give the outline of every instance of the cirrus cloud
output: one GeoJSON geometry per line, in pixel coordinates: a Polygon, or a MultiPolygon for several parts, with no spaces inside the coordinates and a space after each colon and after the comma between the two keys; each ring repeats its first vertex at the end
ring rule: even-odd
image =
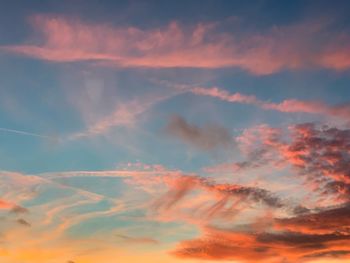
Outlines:
{"type": "Polygon", "coordinates": [[[22,44],[3,46],[3,50],[48,61],[59,62],[90,61],[100,61],[102,65],[125,67],[170,68],[178,67],[211,68],[237,67],[258,75],[271,74],[286,69],[292,70],[312,67],[327,68],[337,70],[347,70],[350,66],[350,40],[341,33],[331,33],[326,30],[329,25],[323,22],[310,22],[273,28],[267,32],[248,35],[237,34],[217,31],[214,23],[202,23],[192,26],[183,26],[175,21],[166,26],[146,30],[134,27],[113,27],[109,25],[85,23],[77,19],[70,19],[62,16],[36,15],[29,19],[40,36],[32,41],[22,44]],[[294,35],[300,36],[296,39],[294,35]],[[315,44],[319,48],[314,48],[315,44]]]}

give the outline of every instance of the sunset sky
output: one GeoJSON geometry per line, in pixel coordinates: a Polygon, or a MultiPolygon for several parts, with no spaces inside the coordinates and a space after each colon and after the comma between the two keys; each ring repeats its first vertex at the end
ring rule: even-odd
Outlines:
{"type": "Polygon", "coordinates": [[[254,263],[350,263],[350,1],[282,1],[186,0],[172,1],[71,0],[51,1],[27,0],[6,0],[1,2],[0,15],[0,263],[254,263]]]}

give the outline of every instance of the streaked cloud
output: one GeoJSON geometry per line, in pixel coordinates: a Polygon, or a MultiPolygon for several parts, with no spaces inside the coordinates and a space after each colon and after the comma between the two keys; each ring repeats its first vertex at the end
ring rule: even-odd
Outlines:
{"type": "Polygon", "coordinates": [[[323,114],[331,116],[338,117],[344,119],[348,121],[350,114],[350,103],[345,104],[332,106],[325,103],[321,101],[305,101],[294,99],[287,99],[279,103],[268,102],[259,99],[253,95],[246,95],[239,93],[234,93],[232,94],[225,90],[220,89],[216,87],[210,88],[206,88],[198,87],[191,90],[194,94],[213,97],[225,101],[234,103],[238,103],[252,105],[261,108],[265,110],[273,110],[281,112],[290,113],[295,113],[299,112],[304,113],[319,114],[323,114]]]}
{"type": "Polygon", "coordinates": [[[146,30],[134,27],[114,27],[104,24],[94,24],[83,22],[78,19],[69,18],[62,16],[37,15],[30,18],[31,23],[41,36],[35,42],[1,47],[3,50],[28,56],[49,61],[60,62],[87,61],[99,61],[103,65],[123,67],[174,68],[178,67],[201,68],[214,68],[237,67],[259,75],[271,74],[286,69],[292,70],[313,67],[329,68],[336,70],[344,70],[349,68],[350,64],[348,44],[350,40],[340,32],[327,35],[325,28],[330,26],[324,22],[307,22],[289,26],[282,26],[274,28],[264,34],[245,35],[238,37],[228,32],[216,31],[216,23],[201,23],[188,27],[174,21],[166,26],[146,30]],[[312,48],[317,43],[321,47],[317,49],[312,48]],[[323,39],[322,46],[316,39],[323,39]],[[296,39],[294,35],[300,36],[296,39]]]}
{"type": "Polygon", "coordinates": [[[120,234],[116,234],[116,237],[120,239],[123,243],[124,242],[131,244],[136,244],[140,245],[144,244],[148,244],[155,245],[160,243],[156,240],[152,238],[148,237],[133,237],[120,234]]]}

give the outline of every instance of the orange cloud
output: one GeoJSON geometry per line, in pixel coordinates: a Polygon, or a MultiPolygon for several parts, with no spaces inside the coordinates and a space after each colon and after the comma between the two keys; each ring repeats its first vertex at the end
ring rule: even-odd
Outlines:
{"type": "Polygon", "coordinates": [[[10,209],[14,207],[14,204],[10,202],[3,200],[0,199],[0,209],[10,209]]]}
{"type": "Polygon", "coordinates": [[[305,262],[311,259],[328,257],[332,258],[337,257],[350,258],[349,241],[349,235],[333,233],[331,234],[305,234],[294,232],[277,232],[273,233],[263,232],[245,232],[229,229],[231,230],[212,227],[207,227],[203,229],[204,235],[196,239],[183,241],[178,246],[172,253],[174,256],[181,258],[195,258],[209,260],[236,260],[240,262],[266,262],[270,263],[287,262],[305,262]]]}
{"type": "Polygon", "coordinates": [[[347,204],[342,206],[333,208],[324,209],[320,211],[316,212],[303,214],[295,217],[285,218],[279,218],[275,219],[275,224],[276,228],[280,230],[282,229],[294,232],[297,232],[309,234],[328,234],[336,232],[341,233],[349,233],[350,221],[350,205],[347,204]]]}

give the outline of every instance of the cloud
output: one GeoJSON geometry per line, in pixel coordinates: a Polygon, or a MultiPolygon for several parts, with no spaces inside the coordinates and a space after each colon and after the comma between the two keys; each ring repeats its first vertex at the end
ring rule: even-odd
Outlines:
{"type": "Polygon", "coordinates": [[[10,212],[12,213],[19,214],[24,213],[28,213],[29,211],[27,208],[20,206],[17,205],[13,207],[12,208],[10,212]]]}
{"type": "MultiPolygon", "coordinates": [[[[231,219],[229,228],[222,227],[226,224],[215,221],[207,221],[203,224],[197,224],[203,233],[198,237],[180,242],[175,250],[170,253],[175,256],[181,258],[191,258],[211,260],[235,260],[243,262],[306,262],[318,258],[337,258],[348,260],[350,256],[348,249],[350,245],[350,225],[349,174],[350,132],[346,129],[308,123],[303,123],[290,126],[288,133],[282,129],[260,126],[252,130],[246,131],[238,139],[243,145],[242,149],[249,153],[262,149],[278,157],[277,159],[285,165],[290,165],[297,176],[303,179],[306,186],[312,185],[313,194],[318,195],[325,199],[333,199],[330,206],[324,206],[322,202],[314,201],[314,208],[306,208],[300,204],[292,207],[286,202],[280,199],[266,206],[273,210],[272,216],[265,219],[260,219],[255,215],[256,220],[266,222],[257,229],[254,222],[244,226],[231,219]],[[292,209],[283,210],[288,213],[282,213],[276,214],[279,208],[291,207],[292,209]]],[[[220,186],[202,179],[197,182],[201,187],[213,189],[230,189],[231,185],[220,186]]],[[[269,204],[268,199],[275,194],[263,191],[263,199],[259,193],[257,199],[250,199],[250,201],[259,201],[269,204]]],[[[260,192],[256,187],[246,190],[246,186],[232,186],[236,189],[243,189],[243,193],[255,194],[260,192]]],[[[254,157],[242,166],[248,169],[254,167],[254,157]]],[[[186,195],[191,195],[186,185],[186,193],[178,196],[181,202],[186,195]]],[[[223,210],[216,210],[215,213],[220,214],[223,210]]],[[[243,204],[249,204],[246,199],[243,204]]],[[[250,208],[245,207],[241,212],[250,208]]],[[[259,159],[256,165],[260,165],[259,159]]]]}
{"type": "Polygon", "coordinates": [[[30,227],[32,225],[30,223],[25,220],[21,218],[16,221],[17,223],[27,227],[30,227]]]}
{"type": "MultiPolygon", "coordinates": [[[[112,129],[118,127],[130,128],[134,128],[141,116],[151,109],[155,105],[187,91],[189,87],[183,86],[181,87],[175,87],[165,92],[154,93],[127,101],[117,103],[115,109],[109,114],[103,116],[92,122],[88,123],[86,130],[79,132],[74,133],[68,136],[67,140],[72,140],[106,134],[112,129]]],[[[90,111],[90,107],[85,107],[90,111]]],[[[87,114],[87,112],[83,112],[83,114],[87,114]]]]}
{"type": "Polygon", "coordinates": [[[199,218],[210,220],[214,218],[231,218],[240,211],[242,205],[246,207],[248,204],[255,205],[262,205],[266,207],[277,209],[287,206],[285,202],[274,194],[267,190],[256,187],[245,186],[236,184],[221,184],[206,178],[194,175],[190,175],[174,175],[164,178],[168,190],[165,194],[161,196],[155,201],[153,206],[158,212],[163,213],[172,210],[178,211],[184,206],[195,217],[199,215],[199,218]],[[194,202],[196,194],[199,199],[199,203],[194,202]]]}
{"type": "MultiPolygon", "coordinates": [[[[29,179],[31,183],[23,181],[30,176],[8,175],[9,179],[21,182],[21,189],[33,186],[33,179],[37,183],[42,183],[59,178],[82,176],[101,176],[120,177],[124,180],[133,181],[136,191],[130,194],[140,194],[143,188],[138,186],[149,186],[154,183],[154,190],[149,197],[156,199],[152,208],[161,216],[151,218],[159,223],[162,215],[164,219],[167,212],[173,211],[171,221],[185,220],[185,222],[195,224],[202,232],[201,236],[188,240],[181,241],[171,254],[177,258],[189,258],[213,260],[237,260],[243,262],[303,262],[319,256],[336,257],[347,259],[349,255],[340,251],[346,251],[350,244],[349,219],[349,206],[344,204],[336,207],[309,209],[301,209],[301,213],[291,214],[289,209],[292,208],[289,202],[270,191],[251,185],[245,185],[234,183],[221,183],[211,179],[192,174],[187,175],[178,171],[172,171],[160,166],[148,166],[138,163],[126,166],[131,170],[103,171],[79,171],[45,174],[41,174],[38,180],[33,175],[29,179]],[[249,218],[245,212],[251,215],[254,219],[249,218]],[[263,213],[264,217],[259,217],[263,213]]],[[[75,203],[78,199],[64,199],[58,200],[43,207],[42,211],[48,212],[47,207],[60,207],[56,204],[67,205],[68,210],[58,210],[57,219],[59,223],[53,225],[54,229],[50,233],[49,240],[56,240],[65,230],[84,221],[104,216],[124,215],[126,210],[130,211],[134,208],[141,209],[148,208],[149,200],[143,197],[141,203],[131,207],[129,202],[114,203],[109,209],[78,214],[72,217],[67,213],[74,203],[79,207],[88,203],[75,203]]],[[[310,132],[304,127],[295,126],[290,129],[295,130],[299,133],[291,133],[292,138],[288,142],[288,147],[285,147],[286,142],[278,139],[279,132],[271,128],[259,128],[261,135],[257,139],[279,150],[285,149],[294,144],[302,132],[307,137],[310,132]]],[[[157,240],[149,237],[134,235],[122,235],[117,235],[118,240],[133,245],[157,244],[157,240]]],[[[329,134],[337,134],[336,138],[341,138],[343,133],[333,131],[329,134]]],[[[23,219],[23,223],[17,222],[25,226],[28,222],[23,219]]],[[[318,134],[314,137],[324,138],[318,134]]],[[[321,130],[314,126],[315,131],[321,130]]],[[[328,131],[324,126],[322,131],[328,131]]],[[[311,141],[318,141],[312,137],[311,141]]]]}
{"type": "Polygon", "coordinates": [[[152,104],[148,105],[145,105],[138,101],[133,101],[135,102],[123,103],[118,105],[115,110],[110,114],[99,119],[95,122],[88,125],[87,129],[84,131],[71,134],[67,139],[71,140],[105,134],[113,128],[120,127],[127,127],[129,128],[134,126],[138,117],[143,113],[150,108],[152,104]]]}
{"type": "Polygon", "coordinates": [[[0,209],[5,209],[9,210],[10,213],[20,214],[23,213],[27,213],[29,212],[28,209],[18,205],[12,202],[10,202],[6,200],[0,199],[0,209]]]}
{"type": "Polygon", "coordinates": [[[172,68],[177,67],[211,68],[237,67],[259,75],[270,74],[286,69],[300,69],[312,67],[321,67],[339,70],[349,69],[350,63],[349,47],[350,39],[340,32],[331,33],[328,29],[331,25],[324,22],[308,22],[287,26],[276,26],[264,33],[255,33],[250,35],[242,34],[238,32],[232,33],[217,30],[217,24],[209,23],[202,23],[192,26],[181,26],[178,22],[173,22],[166,26],[146,30],[130,26],[122,27],[113,27],[109,25],[85,23],[76,19],[70,19],[63,16],[35,15],[29,20],[39,34],[39,38],[34,36],[35,41],[31,41],[27,43],[2,47],[2,50],[49,61],[60,62],[89,61],[99,61],[101,65],[128,67],[172,68]],[[298,34],[298,38],[293,37],[298,34]]]}
{"type": "Polygon", "coordinates": [[[202,238],[191,240],[187,240],[180,243],[175,251],[172,251],[172,254],[180,258],[195,258],[209,260],[236,260],[248,262],[252,262],[256,260],[264,260],[268,251],[266,251],[265,247],[255,243],[254,238],[255,237],[242,233],[230,231],[225,231],[210,227],[204,229],[206,235],[202,238]]]}
{"type": "Polygon", "coordinates": [[[57,179],[61,178],[80,177],[114,177],[118,178],[139,177],[149,175],[156,175],[169,174],[172,172],[177,172],[173,170],[161,169],[139,170],[130,170],[124,169],[122,170],[99,170],[95,171],[91,170],[81,171],[54,172],[44,173],[37,175],[40,177],[42,177],[46,179],[57,179]]]}
{"type": "MultiPolygon", "coordinates": [[[[245,153],[245,160],[239,162],[223,163],[203,168],[205,172],[216,174],[224,173],[233,173],[246,172],[249,174],[255,174],[260,171],[269,169],[273,169],[274,172],[283,171],[287,171],[291,175],[289,181],[283,181],[284,187],[292,180],[297,180],[296,183],[300,186],[292,191],[297,191],[302,187],[311,192],[303,197],[307,204],[313,206],[324,206],[344,204],[349,203],[350,189],[350,172],[349,168],[350,154],[350,130],[346,128],[310,123],[302,123],[289,126],[288,129],[278,128],[272,128],[265,125],[262,125],[245,130],[242,135],[237,137],[238,147],[245,153]]],[[[274,187],[270,182],[262,182],[264,187],[274,187]]],[[[259,177],[260,182],[263,177],[259,177]]],[[[304,193],[300,193],[302,197],[304,193]]]]}
{"type": "Polygon", "coordinates": [[[189,123],[186,120],[179,116],[176,115],[171,117],[165,128],[165,132],[170,135],[198,149],[206,151],[212,150],[220,147],[224,147],[232,145],[233,141],[227,129],[223,127],[217,125],[211,124],[207,124],[202,127],[199,127],[189,123]]]}
{"type": "Polygon", "coordinates": [[[345,256],[350,254],[350,250],[333,250],[335,251],[329,250],[331,251],[326,251],[312,254],[306,255],[305,258],[320,258],[331,257],[335,258],[345,256]]]}
{"type": "Polygon", "coordinates": [[[276,218],[274,224],[279,229],[285,229],[289,231],[311,234],[322,234],[341,233],[345,233],[350,234],[350,204],[348,203],[339,207],[322,209],[321,211],[316,212],[312,212],[288,218],[276,218]]]}
{"type": "Polygon", "coordinates": [[[192,240],[187,240],[180,242],[175,250],[171,252],[174,256],[181,258],[193,258],[209,260],[236,260],[242,262],[304,262],[313,257],[317,257],[327,253],[331,256],[333,251],[333,255],[348,258],[348,253],[338,253],[335,251],[344,251],[349,245],[350,235],[341,233],[323,234],[306,234],[286,231],[270,233],[268,232],[243,232],[227,229],[223,229],[212,227],[205,227],[203,236],[192,240]]]}
{"type": "MultiPolygon", "coordinates": [[[[234,138],[235,142],[243,157],[241,161],[234,161],[216,164],[202,168],[204,172],[212,174],[241,174],[245,176],[246,172],[258,175],[263,171],[259,170],[270,166],[269,170],[274,168],[277,172],[285,167],[284,160],[280,158],[280,155],[276,155],[276,151],[278,152],[282,143],[283,129],[271,127],[263,124],[244,129],[242,133],[234,138]]],[[[271,182],[267,185],[271,186],[271,182]]]]}
{"type": "Polygon", "coordinates": [[[214,97],[224,101],[235,103],[240,103],[245,104],[252,105],[256,106],[265,110],[273,110],[286,113],[297,113],[324,114],[330,116],[341,118],[349,121],[350,111],[350,103],[345,104],[332,106],[320,101],[305,101],[293,99],[288,99],[283,101],[279,103],[274,103],[261,100],[257,98],[253,95],[246,95],[239,93],[229,93],[228,91],[220,89],[216,87],[210,88],[197,87],[192,90],[193,93],[199,95],[214,97]]]}
{"type": "Polygon", "coordinates": [[[120,234],[115,235],[124,242],[130,244],[140,244],[138,245],[148,244],[155,245],[160,243],[156,240],[152,238],[148,237],[133,237],[120,234]]]}
{"type": "Polygon", "coordinates": [[[10,209],[14,207],[14,204],[5,200],[0,199],[0,209],[10,209]]]}
{"type": "MultiPolygon", "coordinates": [[[[244,167],[252,168],[263,165],[261,158],[267,161],[266,164],[272,163],[276,167],[285,167],[290,165],[295,173],[302,179],[305,185],[309,186],[323,196],[329,198],[333,196],[335,202],[345,202],[349,201],[350,182],[350,172],[348,164],[350,159],[350,129],[333,127],[325,125],[317,125],[313,123],[302,123],[289,126],[287,131],[281,128],[273,128],[266,126],[261,126],[246,130],[237,139],[240,147],[248,156],[257,152],[263,153],[256,158],[248,158],[244,164],[244,167]],[[270,156],[274,156],[273,160],[270,156]]],[[[224,168],[230,164],[225,164],[207,168],[210,171],[214,172],[224,168]]]]}
{"type": "Polygon", "coordinates": [[[27,136],[30,136],[44,139],[48,139],[54,141],[56,141],[60,139],[58,138],[53,136],[49,136],[41,134],[33,133],[25,131],[12,129],[4,128],[2,128],[1,126],[0,131],[11,133],[27,136]]]}
{"type": "Polygon", "coordinates": [[[256,239],[260,242],[266,244],[278,244],[285,245],[290,247],[309,248],[313,249],[314,248],[323,248],[324,244],[328,242],[342,240],[350,240],[350,235],[346,234],[330,233],[332,234],[308,234],[292,232],[283,232],[281,233],[264,233],[257,235],[256,239]]]}
{"type": "Polygon", "coordinates": [[[261,148],[249,153],[245,160],[243,161],[226,163],[222,163],[206,167],[203,168],[203,171],[207,173],[216,173],[214,174],[223,173],[231,173],[236,172],[234,173],[243,172],[252,169],[256,169],[269,164],[274,161],[270,153],[267,149],[261,148]]]}
{"type": "MultiPolygon", "coordinates": [[[[104,171],[77,171],[41,174],[37,176],[21,176],[14,174],[1,175],[8,188],[22,191],[35,185],[49,183],[57,187],[53,180],[60,178],[92,176],[97,177],[117,177],[135,187],[135,191],[128,191],[132,197],[133,203],[123,196],[120,202],[114,202],[106,209],[78,214],[71,217],[69,211],[75,204],[77,209],[87,204],[85,199],[71,199],[51,200],[41,208],[45,215],[50,216],[49,207],[55,207],[54,216],[54,231],[50,235],[50,240],[55,240],[71,227],[92,219],[117,215],[125,216],[125,212],[146,209],[147,218],[160,223],[165,221],[190,223],[199,228],[201,235],[188,240],[181,241],[171,253],[176,257],[215,260],[237,260],[243,262],[301,262],[320,257],[337,257],[347,259],[350,255],[346,252],[350,244],[350,231],[349,212],[347,160],[349,153],[349,132],[345,129],[305,123],[291,126],[288,132],[282,129],[260,126],[249,132],[245,130],[238,140],[242,145],[241,149],[248,154],[253,153],[241,169],[249,169],[254,166],[254,156],[259,156],[258,166],[262,159],[270,159],[269,153],[291,166],[298,176],[314,183],[318,190],[311,193],[320,194],[328,198],[335,196],[336,206],[318,207],[305,207],[291,203],[284,193],[276,193],[252,184],[235,183],[234,181],[224,182],[194,174],[185,174],[180,171],[172,171],[160,166],[146,166],[142,164],[129,165],[127,169],[104,171]],[[141,196],[140,200],[134,200],[141,196]]],[[[119,239],[131,244],[156,244],[151,237],[120,235],[119,239]]],[[[73,187],[65,186],[76,194],[82,194],[73,187]]],[[[4,201],[4,207],[8,207],[8,202],[4,201]]]]}
{"type": "Polygon", "coordinates": [[[292,136],[292,140],[290,144],[281,148],[281,152],[286,160],[296,167],[300,174],[320,190],[324,190],[323,194],[325,195],[333,193],[337,195],[340,200],[349,201],[350,170],[348,164],[350,160],[350,130],[331,127],[325,125],[320,127],[312,123],[305,123],[291,127],[292,136]]]}

